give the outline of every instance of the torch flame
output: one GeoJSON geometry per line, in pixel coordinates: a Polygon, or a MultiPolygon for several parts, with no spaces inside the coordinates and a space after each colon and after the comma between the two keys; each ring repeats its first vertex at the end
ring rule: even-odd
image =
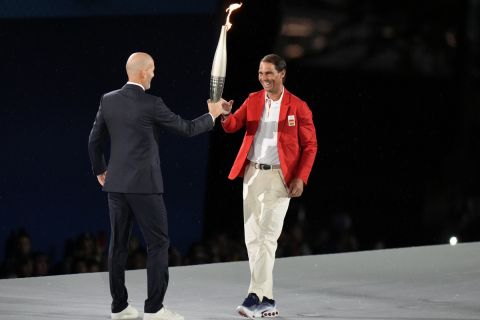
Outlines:
{"type": "Polygon", "coordinates": [[[227,31],[232,27],[232,23],[229,21],[231,13],[235,10],[241,7],[242,5],[242,3],[233,3],[226,9],[226,13],[227,11],[228,13],[226,20],[225,26],[227,31]]]}

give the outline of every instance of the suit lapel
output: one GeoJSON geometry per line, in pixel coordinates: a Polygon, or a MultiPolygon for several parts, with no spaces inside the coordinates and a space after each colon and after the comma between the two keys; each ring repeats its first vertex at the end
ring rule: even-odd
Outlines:
{"type": "Polygon", "coordinates": [[[263,89],[262,94],[257,95],[258,101],[257,99],[256,105],[258,106],[255,111],[255,119],[258,119],[260,123],[261,120],[265,105],[265,92],[263,89]]]}
{"type": "Polygon", "coordinates": [[[290,93],[288,92],[286,88],[284,88],[284,93],[281,104],[280,109],[278,125],[278,131],[279,135],[282,132],[285,125],[287,121],[286,120],[287,115],[290,107],[290,93]]]}

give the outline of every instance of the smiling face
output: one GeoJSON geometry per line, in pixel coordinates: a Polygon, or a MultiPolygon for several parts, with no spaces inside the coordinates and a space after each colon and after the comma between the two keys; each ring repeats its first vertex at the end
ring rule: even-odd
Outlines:
{"type": "Polygon", "coordinates": [[[274,99],[280,96],[283,88],[283,80],[285,76],[286,71],[284,70],[280,71],[280,72],[276,70],[275,65],[271,63],[262,61],[260,64],[258,74],[259,81],[267,92],[270,98],[274,99]]]}

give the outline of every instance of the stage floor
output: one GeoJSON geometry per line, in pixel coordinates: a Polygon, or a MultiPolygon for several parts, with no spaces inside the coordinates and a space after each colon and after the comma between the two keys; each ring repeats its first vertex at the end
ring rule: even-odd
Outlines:
{"type": "MultiPolygon", "coordinates": [[[[431,246],[278,259],[274,271],[274,293],[280,313],[280,319],[385,320],[455,320],[480,319],[480,243],[468,243],[454,246],[431,246]]],[[[107,273],[91,273],[34,278],[0,280],[0,320],[83,319],[110,319],[110,300],[107,273]]],[[[186,319],[241,319],[235,312],[235,307],[242,302],[248,287],[249,274],[247,262],[228,263],[170,268],[170,283],[165,302],[167,307],[184,315],[186,319]]],[[[146,270],[127,271],[127,284],[132,305],[143,311],[143,303],[146,293],[146,270]]]]}

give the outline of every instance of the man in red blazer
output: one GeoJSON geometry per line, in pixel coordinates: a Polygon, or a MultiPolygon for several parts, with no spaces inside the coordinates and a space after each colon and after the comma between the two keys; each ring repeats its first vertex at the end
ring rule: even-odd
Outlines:
{"type": "Polygon", "coordinates": [[[274,54],[269,54],[260,61],[258,76],[263,90],[251,94],[234,114],[230,114],[233,101],[222,104],[228,114],[222,116],[222,125],[226,133],[235,132],[246,126],[244,139],[229,175],[229,179],[243,176],[244,223],[246,244],[249,258],[251,278],[247,296],[242,304],[237,307],[237,312],[246,317],[277,317],[278,313],[273,295],[273,270],[277,241],[281,233],[290,198],[301,196],[312,168],[317,151],[316,134],[311,111],[306,103],[286,90],[283,84],[286,76],[286,63],[284,59],[274,54]]]}

